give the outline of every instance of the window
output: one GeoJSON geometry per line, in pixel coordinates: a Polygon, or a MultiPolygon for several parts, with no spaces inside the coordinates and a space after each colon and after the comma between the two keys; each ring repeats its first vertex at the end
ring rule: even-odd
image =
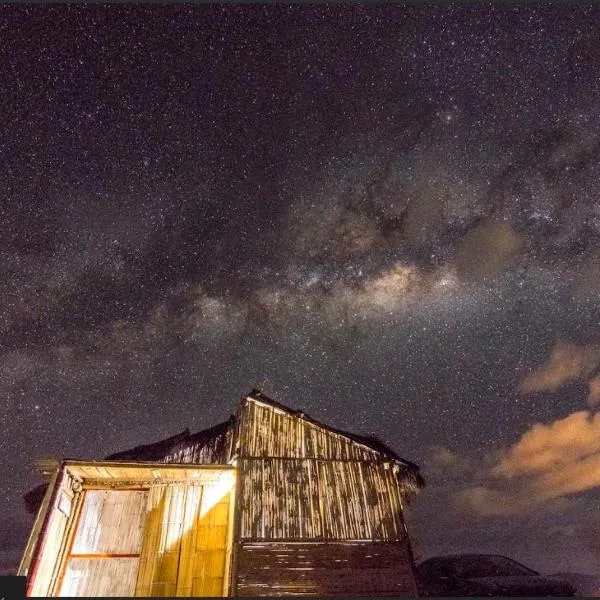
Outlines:
{"type": "Polygon", "coordinates": [[[64,572],[58,587],[60,596],[130,596],[134,594],[142,540],[142,532],[148,492],[133,490],[86,490],[72,545],[66,557],[64,572]]]}

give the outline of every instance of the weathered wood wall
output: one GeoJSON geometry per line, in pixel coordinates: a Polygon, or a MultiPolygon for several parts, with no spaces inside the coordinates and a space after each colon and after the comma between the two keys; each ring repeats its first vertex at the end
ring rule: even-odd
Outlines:
{"type": "Polygon", "coordinates": [[[417,596],[416,588],[406,547],[401,544],[358,542],[339,542],[335,543],[244,543],[238,566],[237,592],[239,596],[389,596],[417,596]]]}
{"type": "Polygon", "coordinates": [[[103,555],[118,554],[139,554],[141,545],[143,522],[148,492],[140,490],[86,490],[77,530],[70,551],[70,555],[93,554],[103,555]]]}
{"type": "Polygon", "coordinates": [[[241,596],[328,595],[416,595],[409,543],[402,515],[402,489],[397,464],[377,451],[335,432],[261,401],[249,397],[242,405],[240,417],[238,476],[240,485],[238,538],[236,568],[236,593],[241,596]]]}
{"type": "Polygon", "coordinates": [[[73,558],[69,560],[69,564],[64,583],[58,596],[65,597],[127,597],[132,596],[135,585],[135,580],[138,564],[138,558],[119,557],[109,560],[99,560],[92,558],[73,558]]]}
{"type": "Polygon", "coordinates": [[[30,596],[182,596],[186,597],[221,596],[228,590],[232,545],[232,509],[236,478],[234,468],[184,467],[180,465],[136,465],[116,463],[70,463],[62,466],[47,502],[49,509],[42,545],[32,564],[30,596]]]}
{"type": "Polygon", "coordinates": [[[240,471],[243,509],[240,538],[257,540],[276,539],[402,540],[406,536],[401,514],[401,502],[395,474],[391,465],[360,461],[322,460],[312,459],[250,458],[240,460],[240,471]]]}
{"type": "Polygon", "coordinates": [[[406,534],[402,518],[402,506],[397,472],[391,461],[383,461],[380,454],[343,436],[271,406],[250,399],[243,404],[240,432],[240,471],[242,511],[240,533],[241,540],[321,539],[330,540],[402,540],[406,534]]]}
{"type": "Polygon", "coordinates": [[[379,458],[379,453],[365,446],[355,443],[340,435],[329,431],[306,420],[291,415],[276,407],[267,405],[248,398],[243,406],[240,436],[240,454],[245,457],[269,457],[316,458],[338,460],[373,460],[379,458]]]}
{"type": "Polygon", "coordinates": [[[58,578],[59,562],[56,558],[64,554],[68,530],[74,516],[75,495],[72,488],[74,479],[64,470],[60,475],[60,479],[56,482],[57,489],[47,513],[43,530],[39,538],[34,560],[30,567],[28,575],[30,584],[28,591],[28,596],[47,596],[51,594],[58,578]]]}

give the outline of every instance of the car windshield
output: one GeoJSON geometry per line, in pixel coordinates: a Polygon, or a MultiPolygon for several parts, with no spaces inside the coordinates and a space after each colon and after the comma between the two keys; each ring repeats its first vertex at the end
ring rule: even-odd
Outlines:
{"type": "Polygon", "coordinates": [[[449,557],[440,561],[439,568],[435,569],[440,575],[457,577],[462,579],[469,578],[491,577],[504,576],[531,576],[537,573],[507,558],[500,556],[472,555],[474,556],[449,557]]]}

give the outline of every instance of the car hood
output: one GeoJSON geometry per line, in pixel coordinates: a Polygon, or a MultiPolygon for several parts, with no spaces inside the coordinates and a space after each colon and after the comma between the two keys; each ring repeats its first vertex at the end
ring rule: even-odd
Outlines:
{"type": "Polygon", "coordinates": [[[574,595],[574,589],[569,583],[558,579],[552,579],[540,576],[499,576],[497,577],[491,577],[471,578],[464,580],[467,588],[464,592],[473,592],[479,595],[498,595],[503,596],[512,595],[535,596],[570,596],[574,595]]]}

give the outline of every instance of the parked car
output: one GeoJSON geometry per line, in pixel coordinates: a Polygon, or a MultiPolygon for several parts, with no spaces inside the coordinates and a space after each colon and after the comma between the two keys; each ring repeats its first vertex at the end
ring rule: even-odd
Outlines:
{"type": "Polygon", "coordinates": [[[471,554],[463,555],[433,557],[422,562],[417,568],[417,579],[420,595],[430,596],[575,596],[575,590],[568,582],[542,576],[538,573],[511,559],[498,555],[471,554]]]}

